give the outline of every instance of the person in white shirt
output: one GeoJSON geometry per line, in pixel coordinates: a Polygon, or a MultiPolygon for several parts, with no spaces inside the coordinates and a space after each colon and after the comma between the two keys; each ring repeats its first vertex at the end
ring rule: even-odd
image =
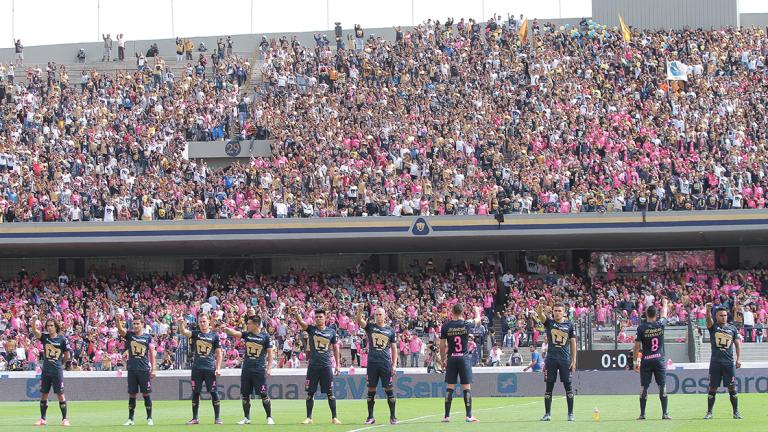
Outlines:
{"type": "Polygon", "coordinates": [[[288,207],[284,202],[280,201],[276,203],[275,202],[275,206],[277,218],[286,218],[288,214],[288,207]]]}
{"type": "Polygon", "coordinates": [[[752,311],[752,305],[748,304],[743,306],[741,310],[743,318],[743,322],[745,337],[745,342],[753,342],[753,331],[755,324],[754,314],[752,311]]]}
{"type": "Polygon", "coordinates": [[[113,222],[114,220],[114,214],[115,206],[110,203],[105,206],[104,211],[104,216],[103,221],[106,222],[113,222]]]}
{"type": "Polygon", "coordinates": [[[142,206],[142,220],[149,221],[153,220],[154,210],[154,206],[150,204],[142,206]]]}
{"type": "Polygon", "coordinates": [[[71,209],[70,213],[70,217],[71,221],[81,221],[82,219],[82,210],[77,206],[72,206],[71,209]]]}
{"type": "Polygon", "coordinates": [[[497,367],[500,366],[500,363],[502,351],[498,344],[494,343],[494,344],[490,352],[489,365],[489,366],[493,367],[497,367]]]}

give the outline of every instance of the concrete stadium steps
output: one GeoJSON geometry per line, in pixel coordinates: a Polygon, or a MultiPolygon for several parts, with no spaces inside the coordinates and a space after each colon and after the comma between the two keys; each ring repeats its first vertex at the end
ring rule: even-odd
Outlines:
{"type": "MultiPolygon", "coordinates": [[[[742,349],[741,358],[742,362],[768,362],[768,343],[742,343],[742,349]]],[[[711,345],[708,341],[701,343],[699,362],[708,362],[711,356],[711,345]]]]}
{"type": "MultiPolygon", "coordinates": [[[[80,71],[84,70],[89,71],[95,70],[100,73],[110,73],[123,72],[132,73],[137,70],[135,57],[126,55],[126,59],[122,62],[118,61],[101,62],[99,57],[88,61],[84,63],[78,63],[74,61],[70,63],[60,63],[56,65],[64,65],[69,73],[70,84],[79,84],[80,71]]],[[[197,64],[197,58],[200,53],[194,52],[192,61],[184,60],[177,62],[175,54],[171,56],[160,56],[178,79],[183,75],[186,69],[187,63],[197,64]]],[[[43,77],[45,80],[45,63],[25,63],[24,67],[17,67],[14,74],[16,82],[26,83],[27,79],[26,72],[27,68],[38,65],[43,71],[43,77]]],[[[253,65],[252,53],[235,52],[234,55],[241,57],[249,58],[249,62],[253,65]]],[[[210,60],[206,69],[206,73],[212,72],[212,66],[210,60]]],[[[153,60],[151,58],[146,62],[151,65],[153,60]]],[[[210,57],[210,50],[205,54],[210,57]]]]}

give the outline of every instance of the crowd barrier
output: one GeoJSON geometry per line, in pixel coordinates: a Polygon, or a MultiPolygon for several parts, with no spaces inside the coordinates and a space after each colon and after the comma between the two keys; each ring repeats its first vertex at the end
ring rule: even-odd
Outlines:
{"type": "MultiPolygon", "coordinates": [[[[473,396],[490,397],[542,396],[544,387],[543,374],[534,372],[522,372],[522,368],[474,368],[473,396]]],[[[125,372],[66,372],[65,377],[65,392],[69,400],[125,400],[127,389],[125,372]]],[[[577,371],[574,375],[574,389],[578,395],[633,395],[639,392],[639,375],[633,371],[618,371],[577,371]]],[[[415,398],[441,397],[445,395],[444,375],[440,374],[428,374],[422,369],[400,369],[394,381],[397,398],[415,398]]],[[[703,394],[707,393],[708,373],[705,364],[693,364],[675,367],[667,372],[667,393],[672,394],[703,394]]],[[[0,372],[0,401],[22,401],[39,399],[40,378],[33,372],[0,372]]],[[[190,371],[161,371],[153,381],[153,398],[157,400],[191,400],[190,371]]],[[[288,370],[276,370],[274,375],[268,379],[268,390],[271,398],[294,400],[304,398],[304,369],[288,370]]],[[[740,393],[768,393],[768,363],[749,364],[737,371],[737,388],[740,393]]],[[[336,399],[362,399],[366,397],[365,369],[359,369],[350,374],[346,371],[334,379],[336,399]]],[[[240,370],[224,370],[216,383],[217,391],[221,399],[240,399],[240,370]]],[[[562,386],[556,386],[556,392],[562,392],[562,386]]]]}

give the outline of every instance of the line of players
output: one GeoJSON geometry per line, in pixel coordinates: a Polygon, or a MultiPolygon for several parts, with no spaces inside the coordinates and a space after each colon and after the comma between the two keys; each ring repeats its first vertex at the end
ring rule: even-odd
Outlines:
{"type": "MultiPolygon", "coordinates": [[[[577,352],[574,324],[565,318],[565,304],[558,303],[552,308],[546,307],[542,297],[536,310],[539,319],[544,325],[549,346],[544,368],[545,388],[545,414],[540,420],[551,421],[552,394],[558,374],[565,390],[568,410],[568,421],[574,421],[572,375],[576,368],[577,352]]],[[[340,354],[336,330],[326,325],[326,312],[320,308],[314,311],[315,325],[308,325],[295,307],[291,307],[290,314],[309,337],[309,363],[306,375],[306,418],[302,424],[313,424],[314,397],[318,386],[327,397],[333,424],[339,424],[333,387],[333,376],[339,374],[340,354]]],[[[442,325],[440,333],[440,350],[447,389],[442,422],[449,422],[455,386],[460,382],[465,406],[465,422],[478,422],[472,414],[472,368],[467,350],[471,329],[481,321],[481,308],[475,308],[472,320],[464,320],[464,309],[459,303],[452,307],[450,319],[442,325]]],[[[388,324],[384,308],[376,307],[373,322],[367,322],[362,308],[357,310],[355,320],[365,330],[369,344],[367,372],[367,425],[375,424],[374,409],[376,392],[380,382],[386,395],[391,424],[398,424],[393,383],[398,356],[396,332],[388,324]]],[[[741,367],[741,338],[736,327],[729,323],[727,309],[707,304],[707,323],[712,349],[709,371],[708,407],[705,419],[711,419],[717,391],[722,383],[728,390],[734,419],[740,419],[735,377],[736,369],[741,367]]],[[[237,424],[250,424],[251,395],[255,390],[260,396],[268,425],[274,425],[266,382],[270,375],[274,349],[271,337],[263,331],[260,317],[249,316],[246,321],[246,329],[242,331],[220,324],[218,330],[245,341],[245,352],[241,375],[241,393],[244,418],[237,424]]],[[[665,383],[666,375],[664,340],[668,302],[663,298],[660,320],[655,306],[647,308],[644,321],[638,326],[634,350],[635,370],[640,372],[641,387],[639,420],[644,420],[649,386],[654,379],[658,385],[663,419],[669,420],[665,383]]],[[[220,413],[220,400],[216,391],[216,380],[220,373],[223,356],[218,334],[212,327],[208,314],[199,314],[197,330],[188,330],[183,319],[178,320],[179,332],[189,338],[193,356],[192,375],[192,418],[187,425],[199,424],[199,403],[203,387],[210,393],[216,424],[222,424],[220,413]]],[[[151,391],[151,382],[156,370],[156,355],[152,335],[145,333],[143,318],[138,314],[132,319],[132,330],[126,330],[123,317],[116,317],[118,334],[126,341],[129,415],[124,425],[133,426],[137,394],[142,393],[148,425],[153,425],[151,391]]],[[[46,425],[47,401],[51,390],[58,396],[63,426],[69,426],[63,379],[63,363],[69,359],[69,345],[57,322],[51,318],[45,321],[45,332],[38,331],[36,315],[30,324],[32,334],[43,343],[43,364],[41,378],[40,418],[35,425],[46,425]]]]}

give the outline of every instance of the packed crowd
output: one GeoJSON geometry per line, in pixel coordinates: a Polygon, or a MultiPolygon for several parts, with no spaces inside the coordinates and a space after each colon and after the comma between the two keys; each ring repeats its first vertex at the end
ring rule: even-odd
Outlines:
{"type": "MultiPolygon", "coordinates": [[[[436,346],[440,326],[456,301],[483,308],[483,323],[474,329],[469,348],[476,365],[500,355],[499,347],[518,348],[541,342],[542,324],[537,321],[535,309],[539,303],[567,302],[569,318],[576,320],[589,315],[597,327],[618,324],[623,330],[636,326],[646,307],[660,304],[663,297],[669,299],[669,324],[675,326],[693,320],[703,328],[707,303],[724,306],[731,311],[747,342],[763,342],[768,324],[768,272],[764,270],[725,272],[686,271],[648,274],[644,276],[613,276],[590,278],[574,274],[559,276],[526,275],[503,272],[500,265],[487,259],[478,264],[447,262],[444,268],[437,268],[430,260],[413,266],[405,273],[370,272],[360,267],[341,274],[313,274],[297,270],[278,276],[249,275],[222,277],[218,275],[131,275],[123,268],[115,267],[100,274],[92,267],[85,278],[75,279],[63,273],[49,278],[45,271],[31,275],[23,268],[15,279],[3,281],[0,296],[0,370],[35,370],[40,347],[27,330],[30,323],[51,317],[61,322],[73,348],[71,368],[86,370],[116,370],[124,367],[123,343],[118,336],[115,316],[130,320],[139,314],[145,318],[147,332],[155,335],[160,369],[188,368],[188,342],[175,325],[180,317],[192,328],[200,311],[209,313],[220,330],[227,367],[238,367],[244,346],[223,333],[223,324],[244,329],[244,316],[261,316],[276,345],[275,367],[298,367],[306,365],[306,336],[289,316],[288,305],[300,305],[301,312],[311,324],[314,308],[321,307],[329,311],[329,324],[339,329],[346,366],[366,366],[367,341],[354,319],[359,308],[370,315],[375,306],[384,306],[398,334],[401,367],[435,367],[436,346]]],[[[632,342],[632,331],[627,331],[622,342],[632,342]]]]}
{"type": "MultiPolygon", "coordinates": [[[[460,299],[474,305],[487,305],[489,316],[495,301],[495,279],[493,271],[488,265],[471,265],[460,263],[441,273],[431,266],[406,274],[375,273],[315,274],[299,271],[273,277],[252,275],[226,277],[198,275],[128,275],[124,269],[114,268],[106,274],[98,275],[92,268],[86,278],[76,280],[65,274],[49,277],[44,272],[30,275],[23,268],[18,277],[4,282],[0,294],[0,346],[4,367],[10,369],[35,369],[40,347],[27,330],[31,322],[52,317],[61,322],[73,348],[71,368],[89,370],[114,370],[124,365],[123,346],[117,332],[115,317],[124,317],[129,323],[136,314],[144,315],[148,333],[155,335],[160,369],[187,368],[189,358],[186,338],[178,333],[177,320],[180,316],[193,328],[200,312],[210,313],[216,328],[226,323],[237,328],[245,328],[245,317],[255,315],[262,317],[267,331],[274,337],[278,367],[297,367],[305,364],[306,336],[288,314],[288,305],[302,305],[301,311],[308,323],[313,321],[314,308],[323,307],[329,311],[329,324],[337,328],[356,366],[365,365],[366,339],[359,335],[359,327],[354,318],[358,308],[364,308],[372,316],[372,307],[383,306],[388,310],[398,334],[403,365],[421,365],[418,355],[427,350],[420,336],[434,341],[442,321],[451,306],[460,299]]],[[[244,346],[225,335],[221,328],[226,367],[238,367],[244,346]]]]}
{"type": "Polygon", "coordinates": [[[196,204],[197,198],[189,191],[206,178],[206,166],[183,159],[184,140],[224,138],[237,117],[236,106],[244,101],[238,91],[251,69],[248,60],[237,57],[212,56],[212,64],[202,55],[197,63],[189,62],[182,77],[175,77],[161,57],[147,58],[137,54],[135,72],[110,74],[83,70],[77,83],[65,67],[49,63],[45,69],[33,67],[28,70],[28,85],[16,87],[15,104],[6,104],[0,122],[0,182],[3,191],[0,197],[0,219],[7,221],[48,221],[115,220],[157,218],[157,201],[174,202],[179,212],[196,204]],[[147,216],[146,211],[151,205],[153,214],[147,216]]]}
{"type": "Polygon", "coordinates": [[[633,275],[623,276],[612,272],[596,277],[586,277],[588,271],[585,267],[580,274],[517,277],[506,275],[502,276],[503,285],[508,291],[508,297],[519,300],[508,302],[498,315],[502,320],[502,337],[499,342],[504,346],[517,348],[541,340],[540,324],[536,320],[535,307],[542,299],[550,304],[556,299],[566,300],[568,319],[578,320],[589,315],[596,329],[617,327],[619,331],[617,338],[618,343],[633,342],[634,335],[629,329],[638,325],[646,308],[652,305],[660,307],[661,298],[669,299],[668,324],[672,326],[686,325],[692,321],[703,335],[708,303],[728,309],[730,319],[739,326],[745,341],[750,342],[763,342],[768,328],[768,273],[765,269],[728,272],[683,271],[650,272],[641,276],[633,275]]]}
{"type": "Polygon", "coordinates": [[[263,83],[248,100],[237,93],[236,67],[247,62],[222,56],[213,77],[206,77],[191,63],[184,78],[167,80],[162,65],[148,65],[145,71],[117,77],[85,74],[80,87],[67,85],[66,72],[56,68],[35,71],[31,85],[16,92],[12,104],[5,104],[0,143],[0,170],[5,196],[0,203],[7,221],[54,220],[183,219],[523,213],[553,213],[764,208],[768,184],[766,173],[766,59],[768,44],[764,29],[736,29],[633,32],[631,42],[624,42],[618,31],[590,21],[576,27],[531,22],[531,43],[520,41],[517,21],[489,20],[488,24],[452,19],[446,22],[430,20],[407,33],[397,28],[394,42],[370,35],[356,27],[354,45],[317,38],[313,47],[285,37],[261,43],[263,83]],[[273,155],[215,170],[182,157],[183,140],[222,138],[236,115],[245,139],[259,129],[271,131],[273,155]],[[688,81],[665,81],[667,60],[678,60],[688,65],[688,81]]]}

